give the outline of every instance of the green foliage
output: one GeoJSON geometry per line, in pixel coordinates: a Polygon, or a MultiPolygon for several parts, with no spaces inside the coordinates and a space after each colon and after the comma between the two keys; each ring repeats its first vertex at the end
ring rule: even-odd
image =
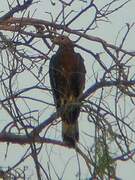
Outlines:
{"type": "Polygon", "coordinates": [[[97,150],[96,154],[97,158],[96,173],[99,177],[103,178],[106,174],[109,177],[115,177],[115,163],[112,158],[110,154],[109,149],[106,143],[106,142],[101,141],[97,143],[97,150]]]}

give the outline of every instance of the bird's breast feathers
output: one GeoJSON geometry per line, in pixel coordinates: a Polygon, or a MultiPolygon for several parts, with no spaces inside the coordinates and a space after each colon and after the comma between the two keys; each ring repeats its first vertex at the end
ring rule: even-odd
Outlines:
{"type": "Polygon", "coordinates": [[[78,63],[79,63],[77,58],[78,57],[74,55],[76,54],[68,53],[67,55],[67,53],[60,58],[60,62],[62,69],[63,72],[68,74],[77,70],[78,68],[78,63]]]}

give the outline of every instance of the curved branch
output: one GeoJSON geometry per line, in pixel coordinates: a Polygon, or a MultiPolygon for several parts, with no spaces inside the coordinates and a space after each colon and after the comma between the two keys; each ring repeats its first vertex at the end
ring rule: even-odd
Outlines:
{"type": "Polygon", "coordinates": [[[32,142],[41,144],[44,143],[58,145],[66,147],[72,148],[72,146],[70,146],[60,141],[55,140],[43,137],[38,136],[33,138],[33,136],[29,135],[30,136],[24,135],[23,135],[7,132],[1,132],[0,135],[0,142],[3,142],[17,144],[24,145],[34,143],[32,142]]]}
{"type": "MultiPolygon", "coordinates": [[[[103,81],[97,82],[84,92],[84,93],[80,98],[80,100],[82,100],[86,98],[91,94],[95,92],[97,90],[103,87],[117,86],[118,85],[121,83],[121,85],[124,84],[122,85],[127,85],[132,86],[130,85],[135,85],[135,80],[130,80],[132,81],[119,81],[121,82],[117,81],[103,81]]],[[[33,136],[33,134],[38,135],[44,128],[50,124],[56,119],[59,117],[63,110],[63,108],[59,108],[61,109],[59,111],[52,114],[49,118],[45,120],[36,127],[34,129],[31,133],[33,136]]]]}
{"type": "MultiPolygon", "coordinates": [[[[27,17],[20,18],[16,18],[12,17],[12,18],[5,20],[7,21],[0,22],[0,30],[6,30],[11,31],[9,30],[16,32],[18,31],[18,28],[22,29],[20,28],[27,25],[38,26],[43,25],[48,27],[49,26],[55,29],[59,30],[63,30],[68,33],[74,34],[84,38],[88,40],[96,42],[106,46],[107,47],[111,48],[117,51],[118,50],[122,52],[131,56],[135,56],[135,52],[130,52],[112,44],[106,42],[106,41],[99,37],[89,35],[70,28],[63,25],[62,25],[55,23],[43,20],[32,18],[25,18],[27,17]],[[21,26],[19,27],[18,26],[19,24],[21,26]],[[16,26],[18,27],[17,29],[16,26]]],[[[35,32],[34,37],[39,37],[39,34],[35,32]]],[[[44,34],[40,34],[41,37],[44,38],[44,34]]]]}
{"type": "Polygon", "coordinates": [[[135,80],[125,81],[127,80],[123,81],[125,80],[121,81],[123,80],[119,81],[103,81],[97,82],[88,89],[86,91],[82,96],[81,99],[82,100],[86,98],[91,94],[97,90],[103,87],[118,86],[119,84],[127,86],[135,85],[135,80]]]}

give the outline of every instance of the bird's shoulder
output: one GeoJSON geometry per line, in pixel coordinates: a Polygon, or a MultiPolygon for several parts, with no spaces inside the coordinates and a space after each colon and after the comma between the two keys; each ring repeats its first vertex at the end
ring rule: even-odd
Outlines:
{"type": "Polygon", "coordinates": [[[77,58],[78,62],[78,68],[82,70],[80,71],[84,71],[82,72],[86,73],[86,69],[84,64],[84,60],[80,53],[76,53],[77,58]]]}
{"type": "Polygon", "coordinates": [[[51,57],[49,66],[54,66],[58,64],[59,60],[59,54],[57,53],[53,55],[51,56],[53,57],[51,57]]]}

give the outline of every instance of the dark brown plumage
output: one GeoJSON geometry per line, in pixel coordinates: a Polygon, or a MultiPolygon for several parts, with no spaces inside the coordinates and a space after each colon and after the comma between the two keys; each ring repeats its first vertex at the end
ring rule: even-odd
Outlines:
{"type": "Polygon", "coordinates": [[[80,104],[78,98],[82,93],[84,89],[85,83],[85,77],[86,69],[85,71],[84,61],[80,54],[74,51],[74,47],[72,42],[68,37],[64,36],[58,36],[60,37],[55,37],[53,40],[54,43],[59,45],[59,48],[55,55],[52,56],[49,67],[50,82],[52,89],[53,95],[57,110],[62,107],[64,107],[64,111],[61,115],[62,123],[62,133],[63,141],[68,144],[74,146],[75,144],[79,139],[78,119],[80,112],[80,104]]]}

